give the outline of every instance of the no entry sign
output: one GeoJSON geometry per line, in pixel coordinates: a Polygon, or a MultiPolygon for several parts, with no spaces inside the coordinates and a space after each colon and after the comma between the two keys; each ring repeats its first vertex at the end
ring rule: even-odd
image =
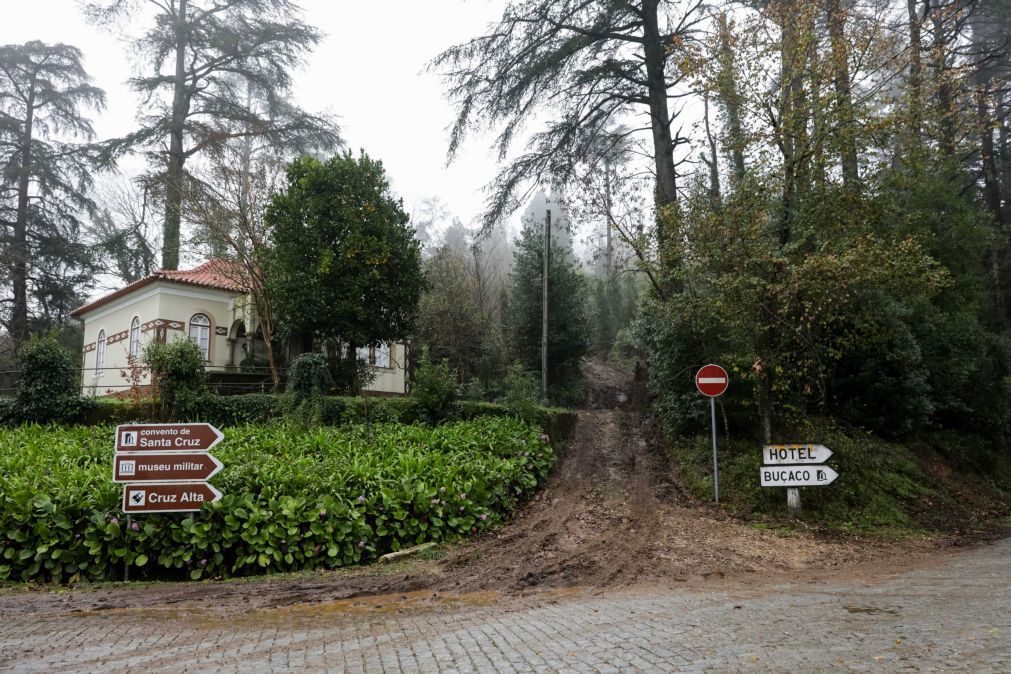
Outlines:
{"type": "Polygon", "coordinates": [[[723,394],[727,390],[729,382],[729,378],[726,371],[720,366],[713,364],[708,364],[701,368],[697,373],[695,379],[696,386],[700,393],[710,397],[717,397],[723,394]]]}

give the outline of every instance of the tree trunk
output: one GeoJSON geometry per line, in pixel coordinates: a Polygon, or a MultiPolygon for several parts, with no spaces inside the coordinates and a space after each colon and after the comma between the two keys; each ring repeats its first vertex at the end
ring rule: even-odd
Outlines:
{"type": "Polygon", "coordinates": [[[936,0],[931,6],[931,17],[933,33],[932,55],[934,75],[936,82],[936,105],[939,124],[939,145],[945,157],[950,158],[956,154],[956,134],[955,103],[950,71],[947,61],[948,55],[945,35],[944,14],[948,9],[948,5],[937,4],[936,0]]]}
{"type": "Polygon", "coordinates": [[[182,207],[185,152],[183,147],[185,122],[189,111],[189,97],[186,85],[185,56],[188,39],[187,12],[187,0],[180,0],[174,28],[176,41],[175,48],[175,61],[174,90],[170,128],[170,142],[165,200],[165,215],[163,233],[162,269],[178,270],[180,251],[180,234],[182,207]]]}
{"type": "Polygon", "coordinates": [[[741,105],[740,96],[737,90],[737,80],[733,52],[730,42],[730,36],[726,13],[722,13],[718,16],[720,44],[720,74],[718,84],[720,96],[727,113],[728,138],[730,147],[732,171],[732,179],[735,186],[743,180],[746,171],[744,156],[744,137],[741,119],[741,105]]]}
{"type": "Polygon", "coordinates": [[[786,245],[791,237],[791,216],[797,189],[797,160],[796,113],[798,101],[796,97],[797,81],[795,58],[797,35],[795,3],[788,1],[779,4],[781,35],[780,55],[781,59],[780,92],[780,113],[779,126],[780,148],[783,159],[783,174],[782,209],[778,237],[780,245],[786,245]]]}
{"type": "Polygon", "coordinates": [[[721,190],[719,176],[718,157],[717,146],[711,131],[709,115],[709,101],[708,90],[703,95],[704,103],[704,124],[705,132],[710,153],[709,159],[705,161],[709,169],[710,195],[710,199],[714,208],[719,209],[722,203],[721,190]]]}
{"type": "Polygon", "coordinates": [[[829,32],[832,63],[831,69],[836,97],[836,107],[839,131],[837,135],[840,139],[841,146],[840,150],[844,187],[855,190],[859,177],[858,157],[855,139],[855,122],[853,110],[850,75],[848,62],[849,52],[845,34],[846,11],[842,9],[840,0],[827,0],[826,7],[827,21],[829,32]]]}
{"type": "Polygon", "coordinates": [[[988,103],[988,86],[982,83],[976,93],[978,121],[980,136],[980,155],[984,185],[984,200],[996,223],[999,240],[992,246],[990,256],[990,266],[994,313],[994,326],[998,332],[1003,332],[1007,325],[1006,307],[1003,296],[1003,286],[1002,255],[1005,245],[1005,223],[1003,219],[1003,208],[997,167],[994,155],[993,126],[988,103]]]}
{"type": "MultiPolygon", "coordinates": [[[[642,4],[644,57],[647,77],[647,86],[653,142],[654,157],[656,176],[656,198],[658,207],[677,206],[677,188],[673,141],[670,128],[670,118],[667,98],[668,94],[665,74],[666,64],[666,52],[660,36],[658,19],[659,7],[659,0],[645,0],[642,4]]],[[[662,227],[658,225],[658,241],[662,247],[665,236],[662,227]]]]}
{"type": "Polygon", "coordinates": [[[918,0],[907,0],[910,60],[909,65],[909,97],[908,104],[909,130],[913,140],[919,142],[921,133],[922,115],[922,53],[921,20],[917,10],[918,0]]]}
{"type": "Polygon", "coordinates": [[[28,252],[27,236],[29,215],[31,174],[33,161],[32,150],[35,98],[34,84],[32,89],[28,94],[26,105],[26,114],[24,130],[21,141],[21,164],[18,177],[17,207],[12,246],[13,261],[12,270],[12,279],[13,301],[10,334],[15,352],[27,340],[29,331],[28,324],[27,282],[28,252]]]}

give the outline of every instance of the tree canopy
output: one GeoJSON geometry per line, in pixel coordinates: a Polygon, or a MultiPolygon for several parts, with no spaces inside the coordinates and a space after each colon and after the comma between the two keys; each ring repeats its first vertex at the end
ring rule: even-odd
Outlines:
{"type": "Polygon", "coordinates": [[[329,116],[309,114],[290,103],[292,74],[312,47],[320,40],[321,32],[301,20],[299,6],[290,0],[168,0],[105,0],[86,4],[89,18],[106,26],[117,19],[128,18],[141,7],[154,10],[153,23],[132,44],[145,61],[145,72],[131,80],[131,84],[145,99],[138,116],[142,127],[122,140],[123,145],[149,147],[157,184],[162,186],[164,213],[162,268],[178,268],[184,200],[188,192],[185,162],[238,139],[264,138],[270,145],[297,153],[309,149],[332,150],[340,144],[336,124],[329,116]]]}
{"type": "Polygon", "coordinates": [[[419,301],[424,284],[421,262],[421,249],[400,201],[392,196],[382,163],[363,153],[356,157],[348,153],[323,161],[307,157],[295,161],[288,166],[284,190],[273,197],[265,214],[272,242],[267,273],[280,330],[289,336],[309,336],[354,347],[407,338],[414,331],[419,301]]]}

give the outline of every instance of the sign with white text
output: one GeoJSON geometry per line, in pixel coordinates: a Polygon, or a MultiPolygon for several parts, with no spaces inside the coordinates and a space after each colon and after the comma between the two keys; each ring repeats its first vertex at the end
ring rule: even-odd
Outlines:
{"type": "Polygon", "coordinates": [[[148,424],[121,425],[116,428],[115,450],[118,453],[165,452],[205,452],[217,445],[225,437],[218,429],[208,423],[180,423],[176,424],[148,424]]]}
{"type": "Polygon", "coordinates": [[[208,453],[171,453],[169,454],[115,454],[114,459],[113,481],[118,483],[171,482],[187,482],[204,481],[215,475],[223,468],[223,464],[208,453]]]}
{"type": "Polygon", "coordinates": [[[211,485],[204,483],[177,483],[175,484],[146,484],[125,486],[123,500],[123,512],[130,514],[149,513],[191,512],[200,510],[204,504],[217,502],[223,495],[211,485]]]}
{"type": "Polygon", "coordinates": [[[761,466],[760,471],[760,479],[762,487],[787,487],[822,486],[830,484],[838,477],[838,473],[826,465],[797,465],[795,466],[761,466]]]}
{"type": "Polygon", "coordinates": [[[813,464],[825,463],[833,454],[832,450],[821,444],[777,444],[763,446],[763,464],[770,465],[813,464]]]}

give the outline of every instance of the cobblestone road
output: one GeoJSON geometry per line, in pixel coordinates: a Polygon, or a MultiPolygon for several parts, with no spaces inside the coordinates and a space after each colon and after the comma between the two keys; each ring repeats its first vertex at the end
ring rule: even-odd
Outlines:
{"type": "Polygon", "coordinates": [[[508,599],[477,595],[433,601],[426,595],[279,609],[228,616],[160,607],[66,614],[3,617],[0,633],[0,671],[237,671],[320,670],[358,672],[699,671],[818,671],[843,669],[886,671],[1011,671],[1011,540],[945,558],[944,563],[877,580],[813,582],[799,578],[784,582],[723,583],[718,589],[652,590],[597,595],[577,591],[508,599]]]}

